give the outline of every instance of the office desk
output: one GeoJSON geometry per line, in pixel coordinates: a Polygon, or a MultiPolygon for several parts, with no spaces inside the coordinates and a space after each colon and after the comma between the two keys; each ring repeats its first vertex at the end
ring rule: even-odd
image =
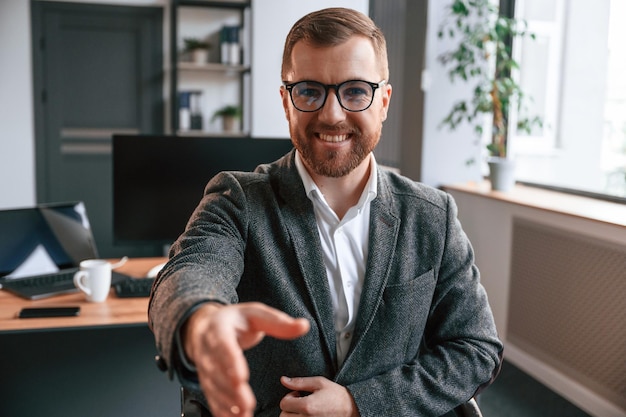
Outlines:
{"type": "MultiPolygon", "coordinates": [[[[130,324],[147,324],[147,314],[148,298],[117,298],[113,289],[110,294],[105,303],[87,303],[82,293],[77,293],[52,297],[33,301],[20,298],[6,291],[0,291],[0,332],[19,330],[26,330],[85,327],[94,326],[112,326],[130,324]],[[64,306],[80,306],[81,310],[80,315],[76,317],[48,318],[18,319],[17,315],[23,307],[64,306]]],[[[167,258],[139,258],[131,259],[115,271],[135,277],[143,277],[154,266],[165,261],[167,258]]]]}
{"type": "MultiPolygon", "coordinates": [[[[117,298],[113,290],[104,303],[87,303],[82,292],[33,301],[20,298],[5,291],[0,291],[0,416],[25,417],[85,417],[134,417],[139,416],[172,417],[180,414],[179,384],[158,370],[154,362],[156,352],[153,336],[147,325],[147,312],[148,298],[117,298]],[[16,314],[24,307],[61,306],[76,305],[82,307],[78,317],[19,319],[16,314]]],[[[144,276],[151,267],[164,261],[164,258],[141,258],[130,260],[116,271],[138,277],[144,276]]]]}

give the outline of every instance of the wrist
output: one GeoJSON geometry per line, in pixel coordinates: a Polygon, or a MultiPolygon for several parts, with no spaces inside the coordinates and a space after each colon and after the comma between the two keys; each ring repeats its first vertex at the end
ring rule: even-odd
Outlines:
{"type": "Polygon", "coordinates": [[[192,365],[195,364],[195,349],[196,343],[193,342],[198,339],[200,335],[204,334],[210,323],[213,313],[222,307],[221,304],[213,302],[207,302],[199,307],[185,320],[180,329],[180,334],[185,356],[192,365]]]}

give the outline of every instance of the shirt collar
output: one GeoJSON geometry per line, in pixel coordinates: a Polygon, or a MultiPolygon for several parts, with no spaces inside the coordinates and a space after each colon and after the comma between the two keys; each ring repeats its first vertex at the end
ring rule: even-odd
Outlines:
{"type": "MultiPolygon", "coordinates": [[[[360,209],[367,203],[373,200],[377,195],[377,164],[373,153],[370,153],[370,175],[367,183],[357,205],[358,208],[360,209]]],[[[314,196],[321,197],[321,192],[309,174],[302,161],[299,153],[296,149],[295,161],[296,167],[304,186],[306,194],[309,199],[314,199],[314,196]]]]}

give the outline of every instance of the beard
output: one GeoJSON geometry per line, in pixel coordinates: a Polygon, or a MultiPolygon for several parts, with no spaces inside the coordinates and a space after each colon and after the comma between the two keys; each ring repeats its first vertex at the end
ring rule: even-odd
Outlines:
{"type": "MultiPolygon", "coordinates": [[[[317,175],[333,178],[339,178],[347,175],[360,165],[364,160],[374,149],[379,142],[382,126],[374,134],[368,135],[364,135],[358,128],[344,129],[335,129],[343,132],[350,131],[350,137],[351,145],[349,149],[332,150],[320,150],[315,148],[314,143],[318,140],[314,132],[318,131],[312,127],[307,127],[304,138],[290,126],[291,136],[293,140],[294,146],[298,151],[306,165],[317,175]]],[[[324,132],[332,132],[333,129],[326,129],[325,127],[324,132]]]]}

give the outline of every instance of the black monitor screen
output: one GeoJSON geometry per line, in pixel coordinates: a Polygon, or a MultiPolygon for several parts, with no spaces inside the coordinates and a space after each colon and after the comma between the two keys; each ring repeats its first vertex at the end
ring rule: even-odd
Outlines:
{"type": "Polygon", "coordinates": [[[218,172],[227,170],[252,171],[257,165],[274,161],[291,150],[292,146],[290,139],[261,139],[230,137],[193,137],[130,135],[113,135],[113,218],[114,238],[116,243],[147,243],[170,244],[182,233],[191,214],[200,201],[207,182],[218,172]]]}

